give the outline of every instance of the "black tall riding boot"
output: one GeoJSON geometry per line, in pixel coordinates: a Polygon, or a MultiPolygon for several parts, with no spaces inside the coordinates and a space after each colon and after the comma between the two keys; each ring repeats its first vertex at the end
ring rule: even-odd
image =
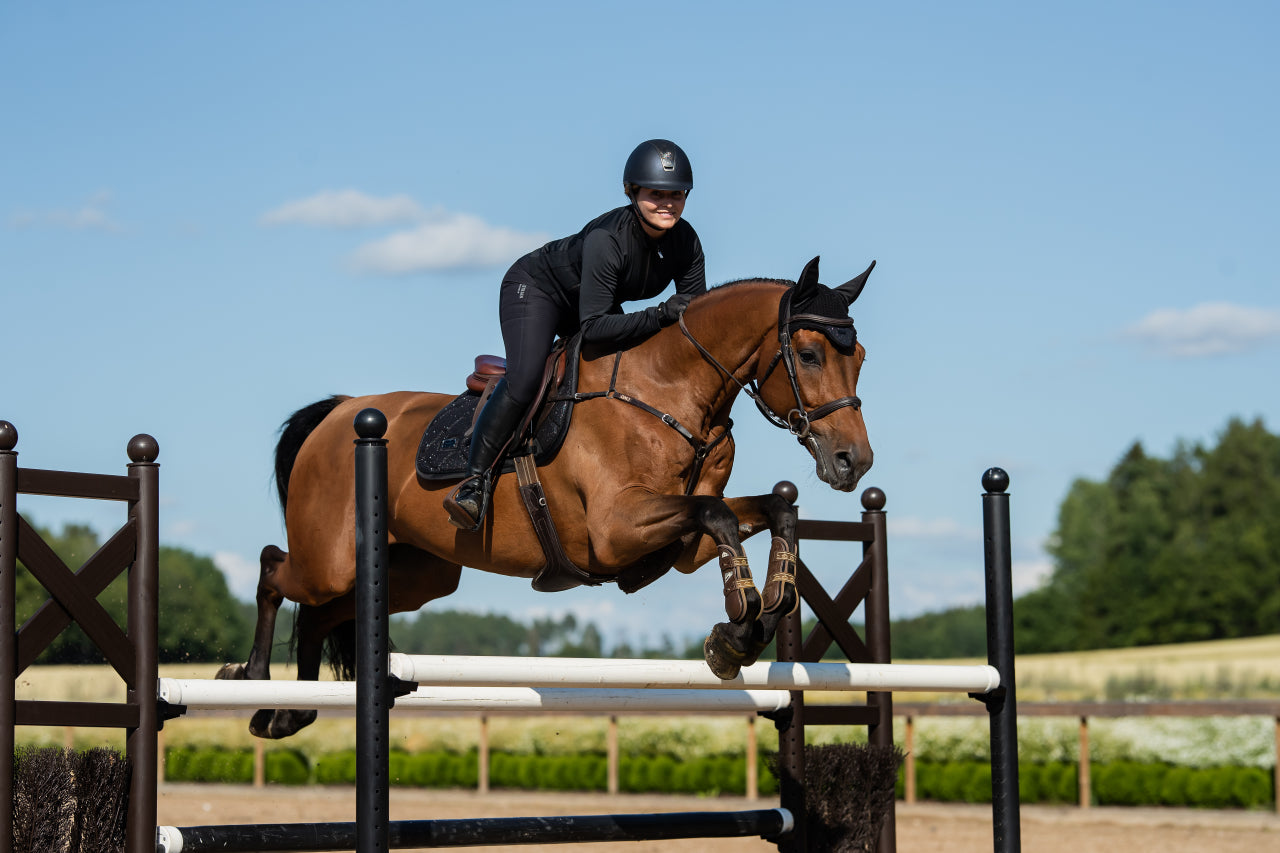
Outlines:
{"type": "Polygon", "coordinates": [[[495,477],[491,469],[519,425],[526,408],[507,393],[507,384],[505,378],[498,382],[476,421],[471,441],[466,479],[444,501],[451,523],[464,530],[473,531],[479,528],[488,509],[495,477]]]}

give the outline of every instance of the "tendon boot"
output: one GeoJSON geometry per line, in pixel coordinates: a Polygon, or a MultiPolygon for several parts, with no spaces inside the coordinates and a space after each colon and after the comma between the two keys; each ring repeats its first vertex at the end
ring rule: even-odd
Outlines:
{"type": "Polygon", "coordinates": [[[453,525],[465,531],[478,530],[488,510],[496,474],[492,469],[513,436],[525,412],[525,405],[514,400],[507,392],[507,384],[505,378],[498,382],[476,421],[471,441],[466,478],[443,502],[453,525]]]}

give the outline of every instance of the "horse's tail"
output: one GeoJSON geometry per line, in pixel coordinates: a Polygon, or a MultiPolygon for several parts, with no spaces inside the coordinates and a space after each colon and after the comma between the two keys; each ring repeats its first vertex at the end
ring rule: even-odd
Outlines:
{"type": "Polygon", "coordinates": [[[281,428],[281,435],[276,447],[275,462],[275,477],[278,494],[282,511],[286,508],[289,482],[291,473],[302,445],[306,439],[316,428],[336,407],[349,398],[348,396],[335,395],[326,399],[315,402],[297,411],[286,420],[281,428]]]}
{"type": "Polygon", "coordinates": [[[356,667],[356,620],[348,620],[335,627],[324,639],[324,654],[336,679],[346,681],[354,680],[356,667]]]}

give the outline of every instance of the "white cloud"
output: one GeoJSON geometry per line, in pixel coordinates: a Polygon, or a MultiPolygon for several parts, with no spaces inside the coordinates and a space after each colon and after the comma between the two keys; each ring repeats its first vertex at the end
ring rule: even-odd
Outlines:
{"type": "Polygon", "coordinates": [[[526,233],[490,225],[477,217],[467,214],[439,212],[431,215],[430,219],[418,226],[366,244],[355,251],[349,259],[357,271],[391,275],[458,268],[481,267],[506,264],[547,241],[547,235],[526,233]]]}
{"type": "Polygon", "coordinates": [[[20,211],[10,216],[9,223],[11,227],[18,228],[38,227],[43,226],[73,230],[97,230],[111,232],[121,232],[125,228],[110,216],[106,209],[111,199],[111,192],[101,191],[91,196],[80,206],[72,209],[56,209],[41,211],[20,211]]]}
{"type": "Polygon", "coordinates": [[[348,228],[410,223],[414,226],[361,245],[348,257],[351,268],[359,272],[386,275],[397,275],[417,272],[504,265],[547,241],[549,235],[538,233],[531,234],[488,224],[476,216],[439,209],[427,210],[410,196],[402,195],[378,198],[355,190],[322,191],[310,197],[288,202],[262,215],[259,222],[264,225],[298,224],[315,227],[348,228]]]}
{"type": "Polygon", "coordinates": [[[1126,336],[1137,340],[1162,354],[1181,357],[1199,357],[1242,352],[1260,345],[1270,338],[1280,337],[1280,311],[1222,303],[1204,303],[1185,310],[1161,309],[1152,312],[1124,332],[1126,336]]]}
{"type": "Polygon", "coordinates": [[[231,594],[242,601],[255,601],[260,571],[258,560],[250,560],[237,553],[221,551],[215,553],[212,558],[216,567],[224,573],[231,594]]]}
{"type": "Polygon", "coordinates": [[[1014,560],[1011,567],[1012,581],[1012,591],[1014,596],[1020,596],[1039,587],[1049,578],[1053,571],[1053,563],[1047,560],[1014,560]]]}
{"type": "Polygon", "coordinates": [[[197,525],[195,521],[188,519],[183,519],[168,523],[166,527],[166,536],[172,539],[179,540],[190,536],[197,531],[197,525]]]}
{"type": "Polygon", "coordinates": [[[428,214],[413,198],[403,195],[377,198],[355,190],[322,191],[305,199],[288,202],[262,215],[260,223],[266,225],[297,224],[320,227],[350,228],[418,221],[428,214]]]}
{"type": "Polygon", "coordinates": [[[912,517],[898,517],[890,515],[888,519],[888,530],[890,541],[900,537],[929,540],[957,540],[972,541],[980,538],[981,534],[977,529],[963,526],[951,518],[931,519],[923,519],[912,517]]]}

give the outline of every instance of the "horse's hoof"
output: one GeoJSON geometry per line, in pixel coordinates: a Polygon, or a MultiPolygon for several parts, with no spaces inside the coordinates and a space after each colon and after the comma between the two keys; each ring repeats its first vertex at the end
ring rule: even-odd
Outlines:
{"type": "Polygon", "coordinates": [[[218,680],[244,680],[246,677],[246,665],[243,663],[229,663],[223,665],[213,677],[218,680]]]}
{"type": "Polygon", "coordinates": [[[730,680],[737,677],[745,660],[745,655],[733,648],[726,640],[718,623],[704,641],[704,658],[708,666],[715,675],[722,680],[730,680]]]}
{"type": "Polygon", "coordinates": [[[274,710],[262,709],[254,713],[249,725],[249,732],[256,737],[268,739],[280,739],[290,736],[315,721],[318,712],[314,710],[274,710]]]}

